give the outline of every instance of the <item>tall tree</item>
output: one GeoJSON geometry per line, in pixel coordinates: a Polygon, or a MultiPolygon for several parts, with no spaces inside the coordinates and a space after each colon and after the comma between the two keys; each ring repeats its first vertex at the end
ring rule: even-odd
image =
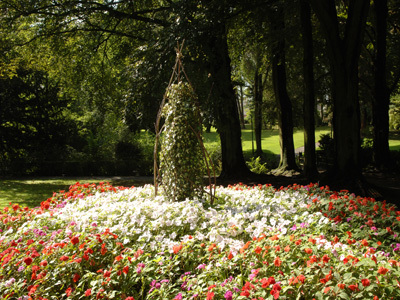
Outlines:
{"type": "Polygon", "coordinates": [[[314,81],[314,70],[313,72],[314,60],[311,15],[311,9],[308,2],[305,0],[300,0],[300,16],[302,33],[303,49],[303,63],[304,85],[303,119],[304,123],[304,142],[305,146],[304,161],[304,172],[308,178],[315,178],[318,174],[316,163],[315,140],[315,104],[314,81]]]}
{"type": "Polygon", "coordinates": [[[221,177],[239,177],[250,173],[244,160],[241,141],[241,130],[236,100],[231,78],[231,67],[228,49],[226,26],[224,22],[220,21],[213,25],[213,29],[209,31],[204,40],[205,52],[208,59],[207,67],[211,76],[212,84],[212,92],[216,98],[215,107],[216,127],[221,139],[222,167],[221,177]]]}
{"type": "Polygon", "coordinates": [[[274,93],[279,109],[279,132],[281,152],[278,170],[298,170],[297,163],[296,165],[293,137],[293,129],[292,104],[287,91],[286,66],[285,51],[285,36],[283,33],[285,28],[284,13],[282,7],[277,6],[271,15],[272,28],[275,32],[277,39],[272,47],[272,57],[271,61],[272,67],[272,77],[274,93]]]}
{"type": "Polygon", "coordinates": [[[356,0],[348,2],[347,11],[347,16],[343,33],[341,31],[338,16],[337,6],[334,0],[318,1],[320,0],[308,0],[317,16],[322,27],[327,45],[327,50],[330,61],[332,80],[332,91],[334,103],[334,112],[333,123],[335,147],[335,166],[333,171],[336,179],[344,184],[349,184],[354,183],[361,177],[360,162],[360,118],[358,92],[358,64],[364,33],[369,6],[369,0],[356,0]]]}
{"type": "Polygon", "coordinates": [[[389,112],[390,95],[387,83],[387,66],[386,62],[387,32],[388,4],[388,0],[375,0],[373,6],[373,10],[375,18],[376,46],[376,51],[374,64],[375,70],[374,75],[374,89],[372,105],[374,137],[373,140],[373,155],[375,165],[380,168],[388,168],[390,164],[389,135],[389,112]]]}
{"type": "Polygon", "coordinates": [[[254,128],[255,132],[256,150],[256,156],[263,156],[262,143],[262,113],[263,91],[263,79],[262,75],[259,71],[259,68],[257,64],[254,77],[254,128]]]}

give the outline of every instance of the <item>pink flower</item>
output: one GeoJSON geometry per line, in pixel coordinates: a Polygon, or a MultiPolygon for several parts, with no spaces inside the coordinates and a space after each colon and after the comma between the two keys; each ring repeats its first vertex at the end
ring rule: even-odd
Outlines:
{"type": "Polygon", "coordinates": [[[233,291],[228,290],[225,294],[224,296],[226,300],[232,300],[233,293],[231,292],[233,291]]]}

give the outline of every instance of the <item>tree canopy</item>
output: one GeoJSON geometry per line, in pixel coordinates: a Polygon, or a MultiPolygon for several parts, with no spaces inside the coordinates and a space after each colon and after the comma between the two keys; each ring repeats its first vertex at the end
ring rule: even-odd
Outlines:
{"type": "MultiPolygon", "coordinates": [[[[155,1],[85,0],[5,0],[0,3],[1,27],[0,79],[2,100],[2,162],[22,156],[34,149],[42,149],[39,135],[64,149],[66,159],[107,160],[116,159],[122,146],[130,143],[141,130],[154,131],[154,122],[173,66],[176,43],[185,40],[184,64],[199,100],[205,125],[214,124],[221,138],[222,176],[237,177],[250,175],[242,152],[240,119],[245,116],[242,108],[239,115],[236,86],[249,90],[250,108],[254,116],[258,155],[264,155],[260,141],[261,131],[268,125],[277,125],[281,129],[282,165],[290,169],[297,169],[291,138],[294,126],[306,126],[306,171],[310,176],[316,173],[314,126],[323,122],[331,123],[333,127],[336,178],[357,178],[361,172],[360,149],[363,124],[370,124],[374,129],[374,161],[381,167],[387,166],[390,97],[397,94],[400,79],[398,2],[392,0],[378,1],[357,0],[348,2],[303,0],[229,1],[204,0],[200,1],[164,0],[155,1]],[[38,143],[27,143],[24,134],[38,143]],[[36,119],[35,111],[44,112],[36,119]],[[21,131],[21,124],[30,130],[21,131]]],[[[130,145],[128,153],[135,156],[135,145],[130,145]]]]}

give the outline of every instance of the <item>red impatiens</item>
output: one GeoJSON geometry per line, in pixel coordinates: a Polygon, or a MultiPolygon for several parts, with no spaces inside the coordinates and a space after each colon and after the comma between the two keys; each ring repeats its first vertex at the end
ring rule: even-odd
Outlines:
{"type": "Polygon", "coordinates": [[[381,267],[378,268],[378,273],[382,275],[385,275],[389,270],[388,269],[381,266],[381,267]]]}
{"type": "Polygon", "coordinates": [[[79,237],[75,236],[71,238],[71,242],[74,246],[75,245],[79,243],[79,237]]]}
{"type": "Polygon", "coordinates": [[[364,279],[362,279],[361,282],[364,287],[366,287],[370,285],[370,280],[366,278],[364,279]]]}
{"type": "Polygon", "coordinates": [[[31,257],[27,257],[24,259],[24,263],[29,266],[30,264],[31,266],[32,261],[33,261],[31,257]]]}

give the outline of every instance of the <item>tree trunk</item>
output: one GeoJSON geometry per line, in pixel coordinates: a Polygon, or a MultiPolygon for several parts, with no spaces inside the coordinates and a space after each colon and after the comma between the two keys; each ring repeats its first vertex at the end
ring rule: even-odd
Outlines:
{"type": "MultiPolygon", "coordinates": [[[[283,170],[298,170],[295,159],[293,136],[292,104],[287,91],[286,69],[285,50],[285,40],[281,33],[281,37],[275,44],[272,51],[272,79],[275,98],[277,102],[279,111],[278,124],[279,122],[279,133],[281,153],[278,169],[283,170]]],[[[283,11],[279,8],[272,17],[272,27],[274,30],[282,32],[284,29],[284,18],[283,11]]]]}
{"type": "Polygon", "coordinates": [[[327,50],[330,61],[332,73],[332,93],[334,105],[333,118],[333,123],[335,147],[335,165],[333,171],[334,178],[338,185],[355,186],[361,177],[360,160],[360,118],[358,92],[358,64],[360,53],[369,6],[369,0],[356,0],[348,2],[348,16],[342,39],[340,33],[335,2],[334,0],[309,0],[321,24],[327,44],[327,50]]]}
{"type": "Polygon", "coordinates": [[[375,69],[375,80],[373,104],[373,120],[374,132],[373,155],[374,162],[377,167],[381,169],[390,167],[390,153],[388,139],[389,141],[389,115],[388,115],[390,100],[390,96],[386,79],[386,45],[388,9],[387,0],[374,0],[374,10],[376,21],[376,55],[374,63],[375,69]]]}
{"type": "Polygon", "coordinates": [[[257,67],[257,70],[255,71],[254,82],[254,120],[255,128],[256,152],[256,156],[261,156],[263,155],[262,146],[262,76],[259,72],[257,67]]]}
{"type": "Polygon", "coordinates": [[[304,97],[303,107],[304,127],[304,142],[305,146],[304,161],[304,174],[310,179],[315,179],[318,174],[316,163],[315,140],[315,105],[314,82],[314,75],[313,68],[314,60],[312,35],[311,12],[310,6],[305,0],[301,0],[300,5],[300,15],[302,32],[303,50],[304,97]]]}
{"type": "Polygon", "coordinates": [[[243,86],[241,85],[239,86],[240,92],[240,98],[238,100],[239,111],[239,115],[241,127],[243,129],[245,129],[245,125],[244,110],[244,103],[243,90],[243,86]]]}
{"type": "Polygon", "coordinates": [[[219,177],[226,178],[237,178],[250,173],[243,156],[241,138],[241,130],[237,105],[231,77],[231,62],[229,57],[226,32],[225,31],[225,24],[221,23],[215,25],[213,33],[208,39],[207,56],[209,60],[208,68],[213,82],[213,88],[212,93],[215,100],[215,118],[217,130],[220,136],[222,157],[222,171],[219,177]]]}

